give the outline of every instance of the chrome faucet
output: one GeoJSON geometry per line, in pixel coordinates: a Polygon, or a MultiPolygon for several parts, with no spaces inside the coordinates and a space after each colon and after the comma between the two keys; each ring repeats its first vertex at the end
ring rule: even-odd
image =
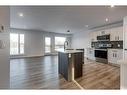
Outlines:
{"type": "Polygon", "coordinates": [[[64,44],[64,51],[68,45],[68,41],[65,41],[64,44]]]}

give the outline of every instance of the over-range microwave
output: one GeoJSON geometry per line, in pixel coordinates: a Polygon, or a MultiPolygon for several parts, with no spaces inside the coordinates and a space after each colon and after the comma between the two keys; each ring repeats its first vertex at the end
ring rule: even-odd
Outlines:
{"type": "Polygon", "coordinates": [[[110,41],[110,34],[108,35],[97,36],[97,40],[100,41],[110,41]]]}

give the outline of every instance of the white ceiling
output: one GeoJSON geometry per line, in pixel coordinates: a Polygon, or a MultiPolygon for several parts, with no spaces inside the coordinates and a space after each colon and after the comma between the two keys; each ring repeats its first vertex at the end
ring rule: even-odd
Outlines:
{"type": "Polygon", "coordinates": [[[11,15],[11,28],[15,28],[35,30],[40,30],[52,32],[61,33],[68,33],[65,31],[70,30],[71,32],[69,33],[72,33],[84,31],[94,27],[103,25],[105,24],[117,22],[122,20],[124,16],[127,16],[127,7],[125,6],[121,7],[116,6],[113,8],[112,8],[108,6],[12,6],[10,11],[11,15]],[[23,13],[24,15],[24,17],[20,17],[19,18],[18,13],[23,13]],[[105,18],[107,18],[110,20],[107,22],[105,22],[105,18]],[[84,27],[87,25],[89,25],[89,27],[84,27]]]}

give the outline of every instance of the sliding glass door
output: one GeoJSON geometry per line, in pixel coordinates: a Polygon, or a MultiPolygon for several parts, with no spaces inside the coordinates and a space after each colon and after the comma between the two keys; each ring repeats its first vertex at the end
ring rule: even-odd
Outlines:
{"type": "Polygon", "coordinates": [[[64,49],[64,42],[66,41],[66,37],[61,37],[57,36],[55,37],[51,36],[50,38],[50,36],[46,36],[45,39],[45,55],[55,54],[58,52],[55,50],[60,49],[64,49]]]}

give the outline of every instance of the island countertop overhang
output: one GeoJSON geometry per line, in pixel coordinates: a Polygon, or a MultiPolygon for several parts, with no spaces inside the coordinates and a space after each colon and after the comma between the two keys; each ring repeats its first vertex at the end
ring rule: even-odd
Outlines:
{"type": "Polygon", "coordinates": [[[74,50],[76,49],[70,50],[59,49],[55,50],[58,52],[65,53],[75,53],[84,52],[81,50],[74,50]]]}

